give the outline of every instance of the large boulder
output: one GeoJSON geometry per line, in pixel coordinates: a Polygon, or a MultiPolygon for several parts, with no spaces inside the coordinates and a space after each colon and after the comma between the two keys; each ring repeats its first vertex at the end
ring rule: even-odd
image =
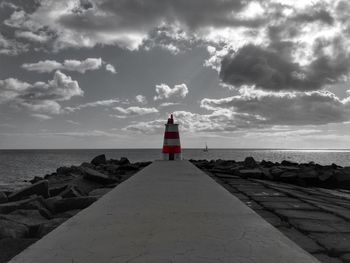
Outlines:
{"type": "Polygon", "coordinates": [[[29,186],[14,192],[8,196],[9,201],[15,201],[20,200],[32,195],[37,195],[45,197],[43,198],[48,198],[49,196],[48,186],[48,182],[47,180],[43,180],[29,186]]]}
{"type": "Polygon", "coordinates": [[[20,238],[25,237],[27,236],[29,232],[29,228],[23,224],[12,221],[5,219],[1,218],[0,221],[0,239],[7,238],[20,238]]]}
{"type": "Polygon", "coordinates": [[[0,220],[4,220],[3,219],[25,225],[29,227],[32,227],[40,225],[40,224],[48,222],[48,219],[44,218],[37,210],[25,210],[21,209],[10,213],[6,215],[0,215],[0,220]]]}
{"type": "Polygon", "coordinates": [[[264,174],[263,173],[260,169],[242,169],[238,171],[237,174],[238,175],[244,178],[249,178],[262,179],[264,174]]]}
{"type": "Polygon", "coordinates": [[[107,193],[113,189],[111,188],[98,188],[100,189],[96,189],[90,192],[89,195],[90,196],[94,196],[99,198],[106,194],[107,193]]]}
{"type": "Polygon", "coordinates": [[[8,202],[8,198],[6,194],[7,193],[1,192],[0,193],[0,204],[8,202]]]}
{"type": "Polygon", "coordinates": [[[121,165],[126,165],[130,164],[130,160],[129,162],[128,158],[124,157],[121,157],[118,164],[121,165]]]}
{"type": "Polygon", "coordinates": [[[93,181],[98,183],[105,184],[111,184],[119,182],[116,179],[108,177],[108,176],[97,171],[86,167],[83,168],[85,173],[84,176],[85,179],[93,181]]]}
{"type": "Polygon", "coordinates": [[[0,214],[6,214],[18,209],[30,209],[30,207],[37,206],[39,206],[42,199],[42,197],[34,196],[32,196],[28,198],[23,200],[12,202],[11,202],[0,204],[0,214]]]}
{"type": "Polygon", "coordinates": [[[63,198],[67,198],[78,197],[82,196],[82,194],[76,186],[70,186],[69,187],[68,186],[65,190],[58,195],[62,196],[63,198]]]}
{"type": "Polygon", "coordinates": [[[105,155],[106,154],[102,154],[100,155],[99,155],[92,159],[91,164],[92,164],[97,166],[102,164],[106,164],[107,162],[105,155]]]}
{"type": "Polygon", "coordinates": [[[76,166],[73,166],[69,167],[61,167],[57,168],[56,172],[58,176],[63,175],[69,175],[73,174],[78,175],[82,173],[82,172],[80,168],[81,167],[76,166]]]}
{"type": "Polygon", "coordinates": [[[293,161],[283,160],[281,163],[281,165],[286,166],[297,166],[298,164],[299,163],[291,162],[293,161]]]}
{"type": "Polygon", "coordinates": [[[243,163],[245,167],[250,168],[254,168],[258,167],[258,165],[253,157],[249,157],[245,158],[245,159],[243,163]]]}
{"type": "Polygon", "coordinates": [[[0,252],[1,250],[0,257],[0,262],[7,262],[9,261],[15,256],[21,252],[29,246],[38,240],[39,239],[29,238],[2,238],[4,239],[0,239],[0,252]]]}
{"type": "Polygon", "coordinates": [[[338,188],[346,189],[350,189],[350,167],[345,167],[342,169],[335,170],[337,171],[333,176],[335,181],[338,188]]]}
{"type": "Polygon", "coordinates": [[[49,220],[49,221],[42,224],[38,227],[37,233],[36,237],[41,238],[49,233],[67,220],[69,218],[65,218],[61,217],[62,218],[56,218],[49,220]]]}
{"type": "Polygon", "coordinates": [[[87,196],[86,197],[82,197],[66,198],[56,201],[54,205],[56,213],[59,213],[64,212],[69,210],[82,209],[83,209],[89,206],[97,200],[97,197],[87,196]]]}

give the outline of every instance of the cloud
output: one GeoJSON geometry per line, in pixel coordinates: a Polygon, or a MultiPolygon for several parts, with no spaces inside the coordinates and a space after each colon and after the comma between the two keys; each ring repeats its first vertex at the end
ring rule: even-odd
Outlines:
{"type": "Polygon", "coordinates": [[[220,77],[226,83],[239,87],[242,85],[255,85],[259,88],[266,90],[278,91],[283,90],[297,90],[301,91],[316,90],[320,89],[326,85],[342,81],[350,69],[350,56],[342,51],[342,47],[339,45],[339,53],[333,57],[331,57],[321,54],[318,56],[309,64],[302,66],[298,63],[294,62],[290,56],[282,56],[279,50],[259,47],[260,46],[248,45],[241,48],[236,52],[228,55],[224,57],[221,63],[220,77]]]}
{"type": "Polygon", "coordinates": [[[148,103],[146,97],[142,95],[137,95],[135,98],[137,102],[144,105],[148,103]]]}
{"type": "Polygon", "coordinates": [[[170,102],[164,102],[160,104],[159,107],[167,107],[172,106],[179,105],[182,103],[170,102]]]}
{"type": "Polygon", "coordinates": [[[86,108],[93,108],[101,106],[105,107],[109,107],[114,105],[114,104],[122,102],[120,99],[117,98],[113,99],[101,100],[90,102],[73,107],[67,107],[64,109],[66,113],[67,112],[73,112],[86,108]]]}
{"type": "Polygon", "coordinates": [[[23,68],[29,71],[35,71],[41,73],[46,73],[51,72],[55,70],[59,70],[76,71],[83,74],[87,71],[91,71],[100,69],[102,65],[102,61],[103,62],[101,58],[88,58],[86,59],[81,61],[77,60],[64,60],[63,64],[54,60],[50,60],[40,61],[36,63],[26,63],[22,65],[22,69],[23,68]]]}
{"type": "Polygon", "coordinates": [[[15,31],[15,36],[18,38],[22,38],[35,42],[43,43],[49,41],[50,37],[48,34],[42,32],[36,33],[34,33],[30,31],[15,31]]]}
{"type": "Polygon", "coordinates": [[[52,119],[52,117],[44,114],[31,114],[32,117],[37,118],[37,119],[42,121],[52,119]]]}
{"type": "Polygon", "coordinates": [[[85,93],[81,90],[77,81],[70,79],[72,78],[59,71],[56,71],[52,80],[48,81],[47,83],[43,82],[36,82],[32,84],[13,78],[9,78],[4,80],[0,80],[0,103],[7,103],[14,106],[18,106],[29,110],[35,112],[53,114],[57,114],[61,113],[61,107],[58,101],[66,101],[75,96],[81,96],[85,93]]]}
{"type": "Polygon", "coordinates": [[[159,84],[161,85],[156,85],[156,89],[155,90],[157,94],[154,98],[154,100],[161,100],[173,98],[185,98],[188,93],[189,92],[187,87],[186,84],[183,84],[175,85],[174,88],[170,88],[168,85],[164,84],[159,84]]]}
{"type": "Polygon", "coordinates": [[[154,107],[150,108],[144,107],[132,106],[127,108],[117,107],[113,108],[123,117],[124,116],[140,116],[154,113],[158,113],[158,110],[155,108],[154,107]]]}
{"type": "Polygon", "coordinates": [[[113,74],[116,74],[117,72],[114,66],[110,64],[107,64],[105,68],[107,68],[105,69],[113,74]]]}
{"type": "Polygon", "coordinates": [[[326,91],[298,92],[285,92],[283,93],[267,92],[250,88],[242,88],[239,95],[220,99],[203,99],[201,102],[201,107],[213,111],[226,109],[234,113],[248,116],[252,125],[289,125],[293,126],[298,125],[320,125],[324,124],[344,122],[350,120],[350,102],[349,98],[342,100],[330,92],[326,91]]]}
{"type": "Polygon", "coordinates": [[[0,33],[0,55],[10,55],[14,56],[24,52],[28,51],[28,45],[20,42],[16,40],[5,38],[5,36],[0,33]]]}

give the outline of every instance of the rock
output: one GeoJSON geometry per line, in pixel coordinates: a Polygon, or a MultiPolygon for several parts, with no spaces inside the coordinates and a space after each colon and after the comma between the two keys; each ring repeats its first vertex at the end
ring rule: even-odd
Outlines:
{"type": "Polygon", "coordinates": [[[252,157],[247,157],[246,159],[245,157],[244,163],[243,161],[245,167],[250,168],[254,168],[258,167],[258,166],[254,158],[252,157]]]}
{"type": "Polygon", "coordinates": [[[37,226],[48,221],[49,220],[45,218],[36,210],[25,210],[21,209],[10,213],[6,215],[0,215],[0,219],[4,219],[31,227],[37,226]]]}
{"type": "Polygon", "coordinates": [[[119,161],[119,165],[126,165],[130,164],[130,161],[125,157],[121,157],[119,161]]]}
{"type": "Polygon", "coordinates": [[[84,162],[79,166],[82,167],[87,167],[92,169],[96,168],[94,167],[96,166],[90,163],[84,162]]]}
{"type": "Polygon", "coordinates": [[[135,171],[139,169],[139,167],[133,164],[123,164],[125,165],[120,165],[119,169],[117,170],[120,171],[135,171]]]}
{"type": "Polygon", "coordinates": [[[30,183],[34,184],[40,181],[44,180],[44,178],[37,176],[36,176],[28,182],[30,182],[30,183]]]}
{"type": "Polygon", "coordinates": [[[23,224],[22,224],[8,220],[1,218],[0,221],[0,239],[7,238],[20,238],[25,237],[27,236],[29,232],[29,228],[23,224]]]}
{"type": "Polygon", "coordinates": [[[282,169],[277,167],[271,167],[269,171],[271,175],[274,179],[277,179],[285,170],[282,169]]]}
{"type": "Polygon", "coordinates": [[[334,170],[332,169],[324,169],[320,171],[318,177],[318,179],[322,182],[326,181],[332,178],[333,174],[334,174],[334,170]]]}
{"type": "Polygon", "coordinates": [[[99,198],[106,194],[107,193],[113,189],[111,188],[98,188],[100,189],[96,189],[90,192],[89,195],[90,196],[94,196],[99,198]]]}
{"type": "Polygon", "coordinates": [[[312,167],[308,167],[306,168],[302,168],[299,173],[298,176],[299,178],[306,179],[318,179],[318,172],[312,167]]]}
{"type": "Polygon", "coordinates": [[[74,174],[78,175],[82,173],[81,169],[79,169],[81,168],[76,166],[73,166],[69,167],[59,167],[56,171],[56,172],[58,176],[61,175],[69,175],[74,174]]]}
{"type": "Polygon", "coordinates": [[[70,210],[79,209],[83,209],[89,206],[97,200],[98,199],[96,197],[88,196],[85,197],[79,197],[69,198],[65,198],[61,200],[56,201],[55,204],[54,203],[56,213],[59,213],[64,212],[70,210]]]}
{"type": "Polygon", "coordinates": [[[312,233],[311,236],[316,241],[323,246],[329,251],[334,254],[338,254],[349,253],[350,251],[350,233],[312,233]]]}
{"type": "Polygon", "coordinates": [[[48,186],[48,182],[47,180],[43,180],[36,183],[25,188],[19,190],[9,195],[8,198],[11,201],[15,201],[20,200],[32,195],[40,195],[44,197],[44,198],[48,198],[49,197],[48,186]]]}
{"type": "Polygon", "coordinates": [[[282,181],[285,181],[286,178],[288,182],[290,180],[293,179],[294,179],[298,177],[298,173],[289,171],[285,171],[287,172],[284,172],[279,176],[282,181]]]}
{"type": "Polygon", "coordinates": [[[293,228],[281,227],[277,229],[279,230],[290,239],[300,246],[302,248],[308,252],[310,253],[314,253],[322,251],[322,247],[321,247],[314,241],[310,238],[304,235],[295,229],[293,228]]]}
{"type": "Polygon", "coordinates": [[[108,176],[101,173],[95,170],[85,167],[84,168],[84,173],[85,171],[84,179],[85,179],[97,182],[103,184],[111,184],[119,182],[116,179],[110,178],[108,176]]]}
{"type": "Polygon", "coordinates": [[[4,263],[9,261],[15,256],[21,252],[29,246],[37,241],[39,239],[27,238],[3,238],[5,239],[0,239],[0,262],[4,263]]]}
{"type": "Polygon", "coordinates": [[[62,218],[56,218],[52,219],[47,222],[40,225],[37,231],[37,237],[40,238],[41,238],[49,233],[60,225],[65,222],[68,218],[60,217],[62,218]]]}
{"type": "Polygon", "coordinates": [[[6,194],[7,193],[1,192],[0,193],[0,204],[8,202],[8,198],[6,194]]]}
{"type": "Polygon", "coordinates": [[[350,189],[350,167],[344,167],[343,169],[335,170],[337,171],[333,176],[336,183],[339,188],[346,189],[350,189]]]}
{"type": "Polygon", "coordinates": [[[26,199],[19,201],[11,202],[0,204],[0,214],[6,214],[18,209],[24,208],[34,202],[38,201],[40,198],[41,197],[33,196],[26,199]]]}
{"type": "Polygon", "coordinates": [[[345,261],[342,262],[342,261],[336,257],[331,257],[324,253],[316,253],[312,255],[320,261],[320,262],[325,263],[348,263],[345,261]]]}
{"type": "Polygon", "coordinates": [[[93,159],[91,162],[91,164],[98,166],[98,165],[105,164],[107,163],[106,159],[105,154],[101,154],[103,155],[99,155],[94,158],[93,159]]]}
{"type": "Polygon", "coordinates": [[[67,219],[74,216],[82,210],[80,209],[74,209],[72,210],[68,210],[64,212],[56,214],[54,217],[55,218],[63,218],[67,219]]]}
{"type": "Polygon", "coordinates": [[[285,160],[284,159],[281,163],[281,165],[286,166],[296,166],[299,164],[297,163],[285,160]]]}
{"type": "Polygon", "coordinates": [[[65,190],[58,195],[62,196],[63,198],[67,198],[78,197],[82,196],[81,192],[79,190],[76,186],[71,186],[67,187],[65,190]]]}
{"type": "Polygon", "coordinates": [[[56,196],[46,199],[45,200],[46,208],[47,206],[49,210],[53,213],[55,212],[55,203],[58,201],[64,199],[60,196],[56,196]]]}
{"type": "Polygon", "coordinates": [[[242,169],[240,170],[239,170],[237,174],[242,177],[245,178],[249,177],[250,178],[260,179],[263,178],[263,172],[259,169],[242,169]]]}
{"type": "Polygon", "coordinates": [[[49,194],[51,197],[59,195],[60,193],[67,189],[68,185],[65,185],[61,186],[49,187],[49,194]]]}
{"type": "Polygon", "coordinates": [[[266,161],[265,160],[261,161],[260,165],[266,167],[266,168],[270,168],[274,166],[274,163],[270,161],[266,161]]]}

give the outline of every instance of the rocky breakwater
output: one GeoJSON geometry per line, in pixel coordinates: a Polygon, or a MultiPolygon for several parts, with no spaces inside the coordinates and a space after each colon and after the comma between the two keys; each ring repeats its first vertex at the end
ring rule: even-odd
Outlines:
{"type": "Polygon", "coordinates": [[[320,165],[313,162],[307,163],[297,163],[285,160],[280,163],[276,162],[266,161],[256,162],[253,157],[247,157],[243,162],[237,162],[233,160],[214,160],[210,161],[204,160],[191,160],[194,164],[211,172],[230,174],[238,176],[242,178],[247,178],[262,179],[293,184],[305,187],[312,186],[333,189],[346,189],[350,190],[350,167],[342,167],[335,164],[327,165],[320,165]]]}
{"type": "Polygon", "coordinates": [[[323,263],[350,263],[350,175],[348,167],[341,167],[334,164],[327,166],[322,166],[314,163],[300,164],[287,161],[275,163],[265,161],[257,162],[249,156],[244,162],[226,161],[222,160],[212,161],[201,160],[192,162],[204,171],[216,181],[267,221],[305,250],[312,254],[323,263]]]}
{"type": "Polygon", "coordinates": [[[25,248],[51,231],[69,218],[90,205],[119,184],[146,166],[151,162],[130,163],[128,159],[123,157],[119,160],[106,160],[105,155],[99,155],[93,159],[90,163],[83,163],[79,166],[63,167],[58,168],[56,172],[42,177],[36,177],[30,180],[31,185],[13,192],[0,192],[0,262],[6,262],[25,248]]]}

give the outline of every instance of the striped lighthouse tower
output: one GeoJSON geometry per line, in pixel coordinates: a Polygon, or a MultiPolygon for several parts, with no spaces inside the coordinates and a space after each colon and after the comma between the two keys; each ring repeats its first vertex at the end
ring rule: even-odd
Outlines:
{"type": "Polygon", "coordinates": [[[179,132],[178,128],[178,124],[174,123],[173,115],[171,114],[170,119],[169,117],[166,125],[165,123],[165,127],[164,140],[162,152],[163,156],[163,160],[181,160],[181,150],[179,132]]]}

